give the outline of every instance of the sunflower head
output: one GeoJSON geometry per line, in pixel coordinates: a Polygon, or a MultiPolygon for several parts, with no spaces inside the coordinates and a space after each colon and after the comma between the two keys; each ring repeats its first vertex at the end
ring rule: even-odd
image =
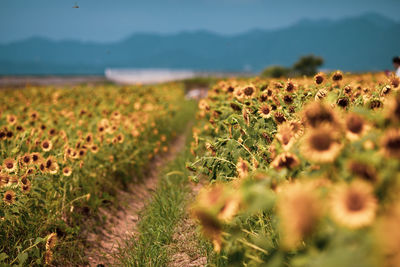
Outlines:
{"type": "Polygon", "coordinates": [[[3,168],[6,172],[10,173],[15,171],[17,168],[17,164],[15,160],[11,158],[8,158],[3,161],[3,168]]]}
{"type": "Polygon", "coordinates": [[[312,102],[311,104],[307,105],[304,109],[303,114],[306,124],[310,126],[315,128],[322,124],[326,124],[337,125],[337,117],[334,111],[328,106],[320,102],[312,102]]]}
{"type": "Polygon", "coordinates": [[[343,78],[343,73],[341,71],[337,71],[332,74],[332,79],[334,82],[338,82],[342,80],[343,78]]]}
{"type": "Polygon", "coordinates": [[[389,129],[384,135],[381,140],[381,145],[384,155],[388,157],[400,158],[400,130],[398,129],[389,129]]]}
{"type": "Polygon", "coordinates": [[[326,124],[315,129],[309,131],[306,135],[301,146],[301,150],[303,155],[308,159],[315,162],[330,162],[334,161],[341,150],[342,146],[339,141],[339,134],[336,130],[326,124]]]}
{"type": "Polygon", "coordinates": [[[9,190],[5,192],[3,198],[4,203],[8,204],[6,205],[11,205],[15,203],[16,198],[15,194],[16,195],[14,191],[10,190],[9,190]]]}
{"type": "Polygon", "coordinates": [[[358,228],[370,225],[374,221],[377,208],[377,201],[373,193],[373,187],[368,183],[356,180],[349,184],[338,185],[332,192],[331,197],[331,213],[332,217],[337,223],[350,228],[358,228]]]}
{"type": "Polygon", "coordinates": [[[316,74],[314,77],[315,83],[319,85],[320,84],[322,84],[325,78],[325,74],[320,72],[321,73],[316,74]]]}

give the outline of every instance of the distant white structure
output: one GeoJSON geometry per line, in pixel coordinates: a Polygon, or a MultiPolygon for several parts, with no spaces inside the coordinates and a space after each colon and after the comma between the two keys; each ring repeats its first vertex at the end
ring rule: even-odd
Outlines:
{"type": "Polygon", "coordinates": [[[109,80],[117,83],[128,84],[147,84],[160,83],[191,78],[195,77],[196,73],[192,71],[186,70],[180,70],[158,69],[105,69],[105,77],[109,80]]]}

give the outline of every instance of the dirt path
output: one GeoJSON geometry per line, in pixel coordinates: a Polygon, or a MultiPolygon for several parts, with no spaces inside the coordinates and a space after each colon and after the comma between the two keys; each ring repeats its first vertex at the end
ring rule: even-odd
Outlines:
{"type": "MultiPolygon", "coordinates": [[[[184,218],[177,224],[173,238],[173,243],[168,247],[172,253],[171,260],[168,265],[170,267],[202,267],[207,265],[207,258],[204,253],[199,246],[198,237],[197,224],[191,217],[188,210],[188,207],[185,207],[186,212],[184,218]]],[[[194,200],[203,186],[202,182],[197,184],[191,184],[191,191],[187,205],[190,205],[194,200]]]]}
{"type": "Polygon", "coordinates": [[[107,266],[113,264],[112,254],[117,251],[118,247],[123,244],[125,239],[137,233],[136,225],[140,219],[139,213],[151,199],[152,194],[156,188],[160,172],[167,163],[175,158],[180,151],[184,148],[186,139],[186,133],[183,133],[174,140],[171,144],[168,152],[155,158],[151,164],[152,167],[147,176],[142,183],[132,183],[127,190],[119,190],[117,193],[117,203],[121,203],[121,206],[107,209],[100,209],[99,216],[106,218],[106,222],[101,229],[97,229],[97,233],[89,233],[87,240],[89,244],[89,248],[86,254],[89,262],[89,266],[96,266],[100,264],[107,266]]]}

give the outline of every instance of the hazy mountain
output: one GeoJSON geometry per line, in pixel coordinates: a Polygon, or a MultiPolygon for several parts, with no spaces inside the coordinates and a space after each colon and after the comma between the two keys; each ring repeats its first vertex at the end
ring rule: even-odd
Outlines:
{"type": "Polygon", "coordinates": [[[289,66],[302,55],[311,54],[322,56],[325,60],[324,68],[357,71],[391,69],[391,60],[393,56],[400,54],[400,23],[376,14],[366,14],[361,16],[333,21],[329,20],[303,20],[292,26],[277,30],[255,30],[232,36],[221,35],[205,31],[185,32],[167,35],[157,34],[135,34],[124,40],[118,42],[105,44],[69,40],[63,41],[57,41],[36,37],[12,43],[0,45],[0,74],[40,74],[51,73],[66,74],[103,73],[105,68],[109,67],[118,68],[166,68],[227,71],[259,71],[266,66],[273,64],[277,64],[289,66]]]}

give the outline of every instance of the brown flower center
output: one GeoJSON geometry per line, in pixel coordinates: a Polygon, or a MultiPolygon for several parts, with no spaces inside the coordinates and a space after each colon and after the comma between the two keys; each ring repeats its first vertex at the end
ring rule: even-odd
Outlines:
{"type": "Polygon", "coordinates": [[[8,169],[12,169],[14,166],[14,164],[10,162],[9,161],[6,165],[6,166],[8,169]]]}
{"type": "Polygon", "coordinates": [[[244,94],[247,96],[251,96],[253,94],[254,90],[252,87],[246,87],[244,90],[244,94]]]}
{"type": "Polygon", "coordinates": [[[356,192],[350,192],[346,200],[346,205],[350,211],[356,212],[361,210],[363,209],[365,205],[365,201],[364,197],[356,192]]]}
{"type": "Polygon", "coordinates": [[[330,135],[325,132],[320,132],[322,133],[316,133],[312,136],[310,141],[313,148],[318,151],[325,151],[329,149],[333,141],[330,135]]]}
{"type": "Polygon", "coordinates": [[[400,136],[395,136],[391,138],[390,138],[387,143],[386,146],[388,149],[393,150],[400,150],[400,136]]]}
{"type": "Polygon", "coordinates": [[[6,196],[6,200],[11,201],[12,199],[12,195],[11,194],[7,194],[6,196]]]}
{"type": "Polygon", "coordinates": [[[363,120],[357,116],[352,116],[347,120],[346,125],[349,131],[350,131],[357,134],[361,132],[363,128],[363,120]]]}

